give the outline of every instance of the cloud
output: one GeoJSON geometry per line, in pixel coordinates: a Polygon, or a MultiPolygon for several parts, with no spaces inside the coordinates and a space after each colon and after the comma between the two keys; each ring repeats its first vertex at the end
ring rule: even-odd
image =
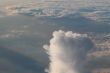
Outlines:
{"type": "Polygon", "coordinates": [[[82,34],[74,33],[71,31],[65,32],[61,30],[57,31],[56,30],[53,34],[53,38],[50,41],[50,45],[46,45],[42,46],[46,49],[48,55],[49,55],[50,62],[49,66],[50,64],[49,69],[49,73],[86,73],[87,71],[85,67],[86,59],[86,57],[88,53],[94,46],[92,42],[88,37],[86,34],[82,34]]]}
{"type": "MultiPolygon", "coordinates": [[[[14,39],[12,38],[18,38],[23,35],[27,33],[28,33],[28,31],[21,29],[23,30],[12,29],[10,30],[6,30],[8,31],[1,34],[0,35],[0,39],[12,39],[10,38],[14,39]]],[[[26,28],[26,27],[27,26],[23,27],[26,28]]]]}
{"type": "Polygon", "coordinates": [[[42,10],[40,9],[34,8],[28,7],[30,8],[20,5],[22,6],[10,6],[6,8],[8,12],[8,15],[18,14],[22,14],[30,16],[40,15],[42,12],[42,10]]]}
{"type": "MultiPolygon", "coordinates": [[[[25,5],[13,5],[13,6],[7,6],[6,9],[4,12],[6,12],[7,13],[7,15],[17,15],[18,14],[26,15],[26,16],[57,16],[60,15],[60,12],[62,12],[63,8],[62,9],[60,9],[59,8],[57,9],[57,8],[51,8],[47,6],[47,8],[43,2],[42,6],[39,7],[39,6],[37,7],[37,6],[28,6],[28,5],[25,6],[25,5]],[[42,7],[43,6],[43,7],[42,7]]],[[[31,3],[34,4],[34,3],[31,3]]]]}
{"type": "MultiPolygon", "coordinates": [[[[90,19],[93,20],[101,22],[105,22],[110,23],[109,21],[110,17],[110,10],[108,10],[108,7],[103,8],[105,9],[100,9],[94,8],[94,11],[89,12],[85,11],[81,12],[81,14],[85,17],[90,19]],[[95,9],[96,9],[96,10],[95,11],[95,9]]],[[[89,9],[88,8],[88,10],[89,10],[89,9]]]]}
{"type": "Polygon", "coordinates": [[[83,0],[85,1],[79,0],[45,0],[41,2],[37,2],[31,1],[33,2],[28,2],[25,4],[19,4],[18,2],[18,5],[13,5],[9,6],[11,5],[3,6],[6,8],[2,11],[5,11],[3,12],[7,14],[5,15],[14,15],[19,14],[29,16],[46,16],[61,17],[71,14],[75,14],[78,13],[83,16],[92,20],[104,22],[106,22],[110,24],[109,20],[110,18],[110,8],[109,10],[110,5],[110,1],[106,0],[102,1],[104,0],[94,0],[96,1],[90,0],[83,0]]]}

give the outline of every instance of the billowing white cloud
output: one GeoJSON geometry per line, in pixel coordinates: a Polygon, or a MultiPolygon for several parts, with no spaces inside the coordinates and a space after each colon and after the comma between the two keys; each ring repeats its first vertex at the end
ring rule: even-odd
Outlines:
{"type": "MultiPolygon", "coordinates": [[[[86,34],[82,34],[74,33],[71,31],[65,32],[61,30],[57,31],[56,30],[53,34],[53,38],[50,40],[50,44],[49,46],[47,45],[42,46],[46,49],[48,56],[49,54],[50,64],[49,69],[49,73],[85,73],[88,71],[86,70],[85,69],[86,57],[88,53],[94,46],[93,44],[86,34]]],[[[47,70],[46,71],[47,73],[47,70]]]]}

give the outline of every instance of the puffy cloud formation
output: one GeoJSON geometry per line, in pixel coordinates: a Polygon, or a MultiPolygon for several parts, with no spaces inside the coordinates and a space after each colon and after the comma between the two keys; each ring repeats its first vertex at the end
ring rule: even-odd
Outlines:
{"type": "Polygon", "coordinates": [[[86,57],[88,53],[93,47],[94,46],[93,44],[86,34],[82,34],[74,33],[71,31],[65,32],[61,30],[57,31],[56,30],[53,34],[53,38],[50,40],[50,44],[49,46],[47,45],[42,46],[46,49],[48,56],[49,54],[50,64],[49,69],[49,73],[87,73],[86,67],[85,65],[86,61],[86,57]]]}

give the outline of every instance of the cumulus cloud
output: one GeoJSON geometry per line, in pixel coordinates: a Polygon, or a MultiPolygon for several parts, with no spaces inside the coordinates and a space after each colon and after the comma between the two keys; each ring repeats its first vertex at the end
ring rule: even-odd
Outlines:
{"type": "Polygon", "coordinates": [[[53,34],[53,38],[50,41],[50,45],[46,45],[42,46],[46,49],[48,55],[49,55],[50,62],[49,67],[49,73],[87,73],[86,66],[85,67],[86,59],[88,53],[94,46],[91,40],[90,40],[86,34],[73,33],[72,31],[65,32],[61,30],[57,31],[56,30],[53,34]]]}

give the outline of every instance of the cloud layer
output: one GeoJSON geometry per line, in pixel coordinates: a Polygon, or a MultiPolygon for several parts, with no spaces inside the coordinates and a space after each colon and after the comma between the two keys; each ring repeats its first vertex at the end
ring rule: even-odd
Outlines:
{"type": "Polygon", "coordinates": [[[87,71],[85,67],[86,59],[86,57],[88,53],[92,48],[93,47],[93,43],[91,41],[87,36],[86,34],[81,34],[70,32],[72,31],[65,32],[61,30],[57,31],[56,30],[53,34],[53,38],[50,41],[50,45],[48,46],[49,45],[44,45],[45,50],[46,49],[48,56],[49,54],[50,64],[49,69],[49,73],[86,73],[87,71]]]}
{"type": "Polygon", "coordinates": [[[90,18],[92,20],[102,21],[106,22],[104,21],[108,22],[110,18],[109,16],[110,14],[110,8],[109,10],[110,4],[109,6],[110,2],[110,1],[106,0],[102,1],[104,0],[94,0],[96,1],[90,0],[83,0],[85,1],[79,0],[59,0],[61,1],[57,0],[44,0],[44,2],[38,3],[35,2],[23,4],[4,6],[6,9],[4,11],[6,14],[11,15],[17,14],[21,14],[29,16],[51,16],[60,17],[70,14],[79,13],[85,17],[90,18]]]}

